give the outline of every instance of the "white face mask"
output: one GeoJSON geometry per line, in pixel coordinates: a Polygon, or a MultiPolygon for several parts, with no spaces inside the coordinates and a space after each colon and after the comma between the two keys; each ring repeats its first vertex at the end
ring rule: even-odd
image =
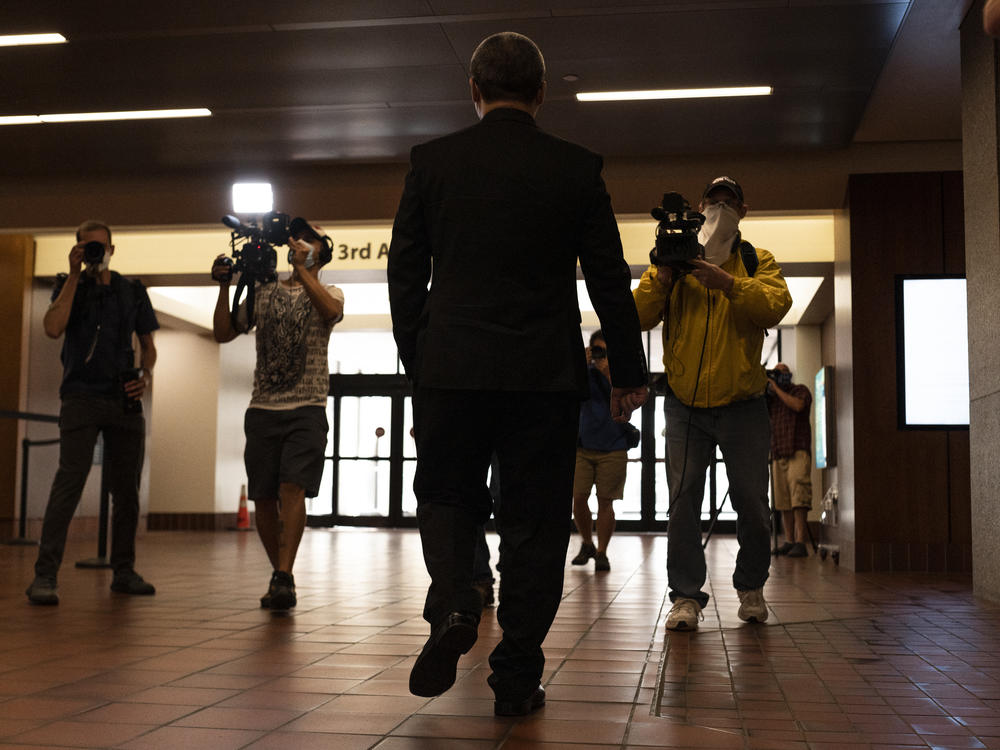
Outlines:
{"type": "Polygon", "coordinates": [[[717,203],[706,207],[704,212],[706,219],[699,232],[698,239],[699,243],[704,246],[705,260],[716,265],[721,265],[731,254],[733,242],[737,234],[740,220],[739,214],[736,210],[724,203],[717,203]]]}
{"type": "Polygon", "coordinates": [[[108,269],[109,267],[111,256],[112,255],[110,251],[106,250],[103,257],[102,261],[98,267],[98,271],[102,272],[108,269]]]}

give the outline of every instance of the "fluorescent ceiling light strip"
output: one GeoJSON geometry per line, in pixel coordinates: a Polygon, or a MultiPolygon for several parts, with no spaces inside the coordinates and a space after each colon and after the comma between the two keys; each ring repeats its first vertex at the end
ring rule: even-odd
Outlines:
{"type": "Polygon", "coordinates": [[[747,87],[650,90],[596,92],[581,92],[576,94],[578,101],[625,101],[671,99],[704,98],[771,95],[773,88],[769,86],[747,87]]]}
{"type": "Polygon", "coordinates": [[[51,123],[97,121],[133,120],[148,119],[185,118],[211,116],[211,111],[206,108],[192,108],[190,109],[175,109],[105,112],[50,114],[43,114],[38,116],[42,122],[51,123]]]}
{"type": "Polygon", "coordinates": [[[33,124],[41,123],[40,117],[33,115],[22,116],[0,116],[0,125],[10,125],[33,124]]]}
{"type": "Polygon", "coordinates": [[[67,40],[61,34],[55,33],[41,33],[37,34],[7,35],[0,35],[0,47],[65,43],[67,40]]]}

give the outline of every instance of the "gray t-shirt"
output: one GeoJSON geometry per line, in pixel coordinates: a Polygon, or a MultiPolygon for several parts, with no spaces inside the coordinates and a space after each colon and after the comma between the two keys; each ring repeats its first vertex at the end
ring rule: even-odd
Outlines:
{"type": "MultiPolygon", "coordinates": [[[[325,406],[329,391],[328,344],[333,325],[341,319],[327,322],[322,319],[302,286],[289,287],[279,282],[257,285],[255,296],[255,314],[257,359],[250,407],[277,410],[287,410],[309,405],[325,406]]],[[[328,293],[343,304],[343,291],[332,285],[327,285],[328,293]]]]}

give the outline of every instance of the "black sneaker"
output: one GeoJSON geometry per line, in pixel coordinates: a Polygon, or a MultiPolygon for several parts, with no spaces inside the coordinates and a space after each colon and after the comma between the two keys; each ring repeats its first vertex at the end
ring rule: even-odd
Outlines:
{"type": "Polygon", "coordinates": [[[796,544],[787,541],[773,551],[773,555],[782,556],[787,555],[789,552],[796,544]]]}
{"type": "Polygon", "coordinates": [[[808,553],[805,543],[794,543],[787,553],[787,556],[792,558],[807,557],[808,553]]]}
{"type": "Polygon", "coordinates": [[[574,565],[585,565],[592,558],[596,557],[596,549],[593,544],[584,542],[581,546],[579,553],[572,559],[571,564],[574,565]]]}
{"type": "Polygon", "coordinates": [[[137,573],[133,570],[127,570],[115,573],[110,587],[112,591],[132,595],[155,595],[155,587],[151,584],[147,582],[137,573]]]}
{"type": "Polygon", "coordinates": [[[25,592],[30,602],[37,605],[56,605],[60,602],[57,591],[58,587],[54,576],[36,576],[25,592]]]}
{"type": "Polygon", "coordinates": [[[607,555],[603,553],[596,553],[594,558],[595,560],[595,571],[601,571],[603,572],[610,571],[611,567],[607,555]]]}
{"type": "Polygon", "coordinates": [[[296,606],[297,602],[294,579],[292,574],[282,571],[274,571],[271,581],[269,593],[270,599],[268,608],[274,611],[284,611],[296,606]]]}

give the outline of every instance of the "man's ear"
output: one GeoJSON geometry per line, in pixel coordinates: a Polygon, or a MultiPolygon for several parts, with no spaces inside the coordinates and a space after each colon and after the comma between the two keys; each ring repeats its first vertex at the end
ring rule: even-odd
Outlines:
{"type": "Polygon", "coordinates": [[[541,86],[536,94],[534,104],[536,108],[541,106],[544,100],[546,94],[547,88],[547,83],[544,79],[541,86]]]}
{"type": "Polygon", "coordinates": [[[740,219],[744,218],[747,214],[749,210],[749,206],[745,204],[743,204],[740,211],[739,216],[740,214],[740,219]]]}

